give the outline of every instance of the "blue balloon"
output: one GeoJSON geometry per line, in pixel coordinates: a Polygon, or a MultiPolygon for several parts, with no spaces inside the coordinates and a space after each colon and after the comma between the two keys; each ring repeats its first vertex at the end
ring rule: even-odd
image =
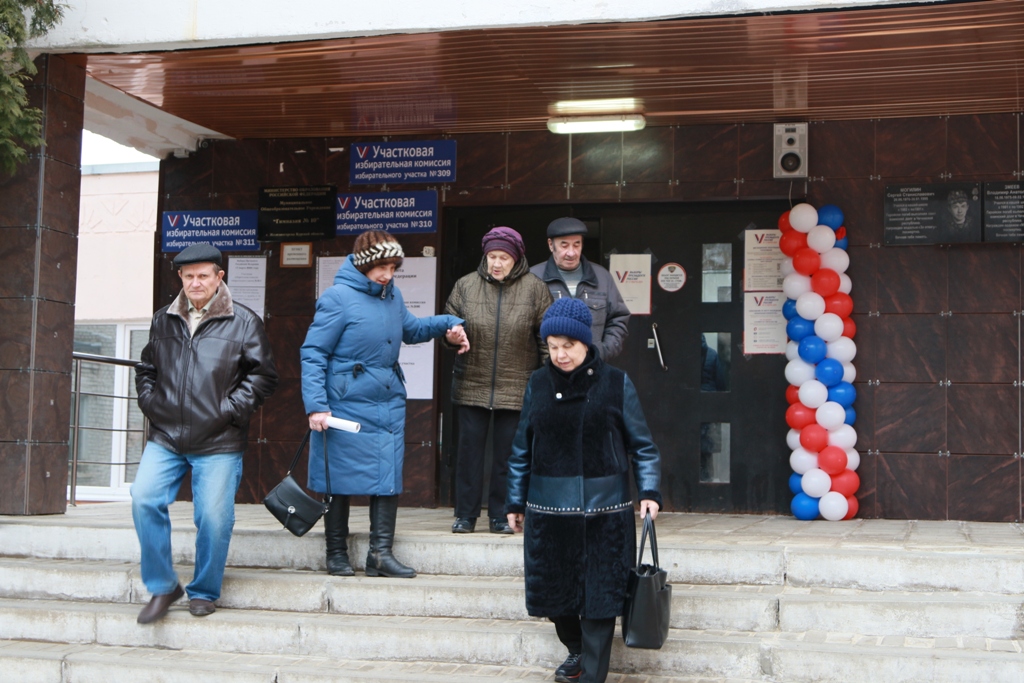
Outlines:
{"type": "Polygon", "coordinates": [[[842,250],[847,250],[849,243],[849,237],[844,237],[835,242],[834,246],[842,250]]]}
{"type": "Polygon", "coordinates": [[[796,306],[796,301],[792,299],[787,299],[783,305],[782,310],[785,319],[790,320],[797,315],[796,306]]]}
{"type": "Polygon", "coordinates": [[[837,206],[833,204],[826,204],[818,209],[818,224],[826,225],[835,230],[842,226],[844,221],[844,215],[841,209],[837,206]]]}
{"type": "Polygon", "coordinates": [[[827,345],[821,338],[812,334],[805,337],[799,342],[798,353],[800,357],[805,361],[812,364],[816,364],[825,359],[827,351],[827,345]]]}
{"type": "Polygon", "coordinates": [[[802,475],[794,472],[791,475],[789,479],[789,487],[792,493],[797,494],[802,493],[802,488],[801,484],[802,480],[802,475]]]}
{"type": "Polygon", "coordinates": [[[828,389],[828,400],[838,403],[845,408],[849,408],[856,399],[856,391],[853,385],[848,382],[842,381],[828,389]]]}
{"type": "Polygon", "coordinates": [[[813,322],[807,320],[797,315],[788,322],[786,328],[787,334],[790,339],[798,342],[802,340],[806,337],[814,334],[814,326],[813,322]]]}
{"type": "Polygon", "coordinates": [[[819,499],[810,497],[805,493],[801,492],[795,495],[791,503],[791,511],[796,518],[804,521],[815,520],[819,515],[819,499]]]}
{"type": "Polygon", "coordinates": [[[844,422],[849,425],[854,425],[856,418],[856,410],[852,407],[845,407],[846,416],[844,422]]]}
{"type": "Polygon", "coordinates": [[[833,387],[841,382],[844,374],[844,369],[842,363],[835,359],[829,358],[825,358],[818,362],[815,372],[815,378],[827,387],[833,387]]]}

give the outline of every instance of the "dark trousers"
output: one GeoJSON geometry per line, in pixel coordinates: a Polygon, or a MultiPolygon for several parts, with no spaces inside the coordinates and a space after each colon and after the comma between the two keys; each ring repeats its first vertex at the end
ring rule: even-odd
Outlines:
{"type": "Polygon", "coordinates": [[[580,683],[604,683],[607,678],[615,626],[615,618],[601,619],[588,619],[573,615],[549,618],[554,624],[559,639],[570,653],[582,654],[581,663],[583,673],[580,678],[580,683]]]}
{"type": "Polygon", "coordinates": [[[521,411],[505,410],[491,410],[479,407],[458,405],[456,411],[458,435],[455,492],[455,516],[462,518],[478,518],[481,512],[485,446],[492,412],[494,419],[494,427],[491,435],[493,456],[488,501],[488,513],[490,518],[505,519],[505,511],[507,464],[521,411]]]}

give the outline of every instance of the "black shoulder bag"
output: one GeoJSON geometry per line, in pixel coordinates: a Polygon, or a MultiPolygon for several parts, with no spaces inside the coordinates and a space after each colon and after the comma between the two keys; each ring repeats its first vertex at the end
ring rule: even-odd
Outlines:
{"type": "Polygon", "coordinates": [[[322,502],[310,497],[291,475],[313,431],[308,429],[283,480],[268,493],[263,502],[266,507],[283,526],[293,534],[300,537],[310,530],[325,513],[331,501],[326,429],[323,431],[325,479],[328,492],[322,502]]]}
{"type": "Polygon", "coordinates": [[[668,636],[671,608],[671,584],[667,584],[667,572],[659,567],[658,550],[653,520],[648,513],[644,518],[640,548],[636,568],[630,570],[624,611],[621,622],[623,639],[627,647],[654,649],[661,649],[668,636]],[[650,534],[653,565],[641,564],[648,532],[650,534]]]}

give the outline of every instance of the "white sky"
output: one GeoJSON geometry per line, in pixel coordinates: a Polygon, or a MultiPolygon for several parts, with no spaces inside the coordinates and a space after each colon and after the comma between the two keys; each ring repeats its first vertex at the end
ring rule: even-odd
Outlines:
{"type": "Polygon", "coordinates": [[[83,136],[81,160],[81,166],[108,164],[119,164],[149,162],[160,161],[155,157],[145,154],[134,149],[120,144],[102,136],[83,130],[83,136]]]}

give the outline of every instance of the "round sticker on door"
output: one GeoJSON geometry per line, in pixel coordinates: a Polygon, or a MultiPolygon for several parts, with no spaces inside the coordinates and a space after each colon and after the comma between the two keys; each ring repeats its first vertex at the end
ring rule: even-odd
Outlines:
{"type": "Polygon", "coordinates": [[[659,269],[657,277],[657,282],[662,289],[669,292],[675,292],[681,289],[685,285],[687,277],[685,269],[679,263],[667,263],[659,269]]]}

